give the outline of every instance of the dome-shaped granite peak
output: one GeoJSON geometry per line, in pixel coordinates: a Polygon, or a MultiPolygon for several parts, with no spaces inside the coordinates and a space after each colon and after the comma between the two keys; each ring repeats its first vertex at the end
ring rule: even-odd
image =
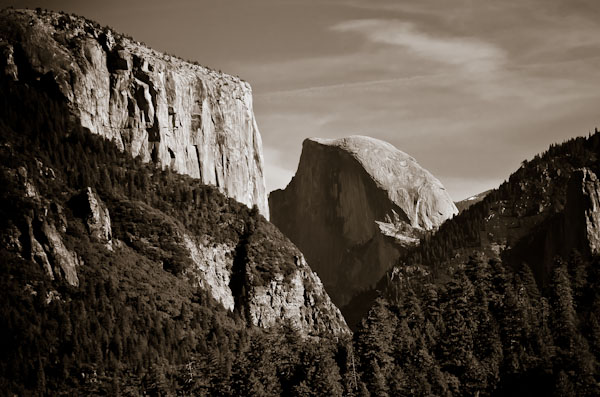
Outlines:
{"type": "Polygon", "coordinates": [[[271,220],[302,250],[311,266],[319,274],[335,303],[343,306],[355,292],[374,284],[395,262],[407,245],[414,245],[423,231],[435,228],[458,212],[451,198],[438,179],[418,164],[415,159],[386,142],[366,136],[351,136],[339,139],[310,138],[305,140],[297,172],[286,189],[272,192],[269,198],[271,220]]]}

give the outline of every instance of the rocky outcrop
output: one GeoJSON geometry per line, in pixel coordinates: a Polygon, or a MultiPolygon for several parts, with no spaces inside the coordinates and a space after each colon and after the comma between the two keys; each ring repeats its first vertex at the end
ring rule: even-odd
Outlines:
{"type": "Polygon", "coordinates": [[[183,233],[182,238],[182,242],[193,262],[193,266],[186,271],[195,286],[200,287],[209,291],[214,299],[221,303],[228,310],[233,311],[235,306],[235,299],[229,286],[231,279],[231,272],[233,259],[235,248],[227,244],[211,244],[207,241],[199,242],[187,233],[183,233]]]}
{"type": "Polygon", "coordinates": [[[41,178],[54,178],[54,172],[51,168],[44,166],[40,160],[35,159],[34,172],[30,173],[25,166],[9,167],[13,164],[1,164],[0,169],[0,174],[5,184],[4,189],[17,195],[12,199],[25,200],[28,210],[19,215],[19,222],[9,222],[6,232],[2,234],[2,243],[4,248],[16,253],[23,258],[29,259],[40,265],[50,279],[62,279],[72,286],[79,286],[77,267],[83,263],[75,252],[67,248],[63,240],[62,233],[66,231],[66,220],[61,206],[48,200],[40,193],[40,189],[36,185],[36,173],[41,178]]]}
{"type": "Polygon", "coordinates": [[[79,279],[77,273],[77,267],[81,265],[80,261],[76,253],[66,248],[61,236],[54,226],[54,224],[44,223],[41,229],[42,235],[45,240],[44,248],[51,258],[54,264],[53,269],[55,275],[58,274],[68,283],[73,286],[79,286],[79,279]]]}
{"type": "Polygon", "coordinates": [[[565,224],[565,241],[567,246],[581,250],[583,252],[595,254],[600,253],[600,181],[594,172],[587,168],[583,168],[574,172],[569,183],[567,191],[567,203],[565,207],[564,226],[565,224]]]}
{"type": "Polygon", "coordinates": [[[288,320],[294,328],[304,331],[309,330],[317,330],[321,333],[327,333],[335,335],[348,334],[349,330],[343,317],[338,309],[330,300],[320,279],[308,266],[302,255],[294,257],[297,268],[291,276],[291,280],[286,282],[283,275],[278,274],[265,286],[256,286],[252,288],[251,299],[248,303],[248,309],[252,323],[262,327],[270,327],[288,320]]]}
{"type": "Polygon", "coordinates": [[[411,157],[385,142],[364,136],[354,136],[336,140],[314,138],[305,140],[297,172],[286,189],[272,192],[269,201],[272,221],[302,250],[311,266],[319,274],[332,298],[339,305],[343,305],[358,291],[374,284],[395,262],[407,245],[414,245],[422,232],[436,227],[457,213],[457,209],[442,184],[411,157]]]}
{"type": "Polygon", "coordinates": [[[600,182],[594,172],[588,168],[583,168],[572,171],[565,182],[566,188],[564,209],[545,218],[523,235],[512,247],[508,247],[502,254],[503,259],[514,264],[526,263],[530,266],[540,287],[546,287],[549,283],[557,258],[566,258],[575,251],[582,255],[598,254],[600,250],[600,182]]]}
{"type": "Polygon", "coordinates": [[[295,263],[292,275],[287,277],[279,272],[269,275],[270,280],[265,284],[254,275],[248,264],[245,266],[244,293],[233,290],[232,283],[236,247],[227,244],[211,243],[207,240],[200,241],[185,233],[182,236],[182,243],[194,264],[185,271],[192,284],[205,289],[228,310],[246,314],[249,321],[256,326],[267,328],[288,322],[304,336],[330,334],[337,335],[348,334],[349,330],[344,319],[339,310],[331,301],[318,277],[310,268],[301,254],[289,259],[295,263]]]}
{"type": "MultiPolygon", "coordinates": [[[[68,249],[64,243],[61,235],[53,224],[47,219],[38,216],[34,219],[26,217],[29,233],[29,257],[34,261],[40,264],[50,278],[54,280],[58,277],[63,279],[72,286],[79,286],[79,278],[77,274],[77,267],[82,264],[76,253],[68,249]]],[[[26,257],[27,253],[23,252],[26,257]]]]}
{"type": "Polygon", "coordinates": [[[83,219],[89,233],[91,237],[105,244],[106,248],[113,250],[112,233],[110,215],[106,206],[98,196],[89,187],[71,200],[71,205],[75,214],[83,219]]]}
{"type": "Polygon", "coordinates": [[[15,84],[26,84],[45,91],[53,98],[67,104],[71,115],[55,115],[105,137],[134,156],[200,179],[205,183],[218,186],[222,192],[249,206],[256,205],[264,216],[269,217],[264,181],[261,137],[253,113],[252,92],[249,84],[234,77],[154,51],[144,45],[84,19],[62,14],[29,10],[3,10],[0,14],[0,78],[15,84]]]}

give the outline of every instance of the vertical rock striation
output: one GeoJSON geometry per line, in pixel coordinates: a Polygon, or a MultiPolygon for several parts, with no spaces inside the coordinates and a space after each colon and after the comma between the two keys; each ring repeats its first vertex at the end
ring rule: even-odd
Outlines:
{"type": "Polygon", "coordinates": [[[567,191],[567,202],[565,208],[564,218],[565,232],[565,241],[568,248],[575,248],[587,253],[597,254],[600,253],[600,182],[594,172],[588,168],[584,168],[574,172],[570,180],[567,191]]]}
{"type": "Polygon", "coordinates": [[[85,190],[71,199],[71,205],[75,214],[83,219],[87,228],[89,235],[93,238],[103,243],[109,250],[113,249],[111,222],[109,210],[98,195],[94,193],[91,187],[87,187],[85,190]]]}
{"type": "Polygon", "coordinates": [[[70,110],[69,121],[114,141],[116,145],[147,162],[152,161],[163,168],[168,167],[176,171],[200,179],[205,183],[218,186],[223,193],[249,206],[256,205],[264,216],[269,217],[264,178],[261,138],[253,112],[251,85],[239,79],[153,50],[137,42],[84,19],[62,14],[29,10],[2,10],[0,15],[0,79],[18,84],[29,84],[45,91],[55,99],[66,103],[70,110]]]}
{"type": "Polygon", "coordinates": [[[318,139],[305,139],[297,172],[286,189],[272,192],[269,198],[272,221],[302,250],[311,266],[320,276],[336,304],[343,305],[357,292],[374,284],[393,266],[405,246],[414,244],[422,231],[434,228],[457,213],[457,209],[442,184],[411,157],[385,142],[364,136],[354,136],[338,140],[318,139]]]}
{"type": "MultiPolygon", "coordinates": [[[[309,267],[301,253],[296,250],[294,256],[286,259],[293,263],[292,273],[287,276],[279,271],[271,272],[266,282],[257,277],[255,267],[263,264],[246,263],[244,267],[243,285],[244,293],[233,288],[235,247],[228,244],[217,243],[195,238],[186,233],[182,233],[181,242],[193,264],[186,271],[187,278],[195,285],[205,289],[228,310],[246,314],[249,323],[264,328],[275,326],[288,322],[304,336],[329,335],[342,335],[351,333],[340,311],[332,302],[319,278],[309,267]]],[[[277,238],[286,239],[281,234],[277,238]]]]}

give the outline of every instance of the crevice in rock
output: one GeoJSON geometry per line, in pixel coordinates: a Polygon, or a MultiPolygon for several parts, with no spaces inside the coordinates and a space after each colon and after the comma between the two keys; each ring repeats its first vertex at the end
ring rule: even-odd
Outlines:
{"type": "Polygon", "coordinates": [[[234,298],[234,312],[236,312],[248,321],[251,319],[248,304],[248,293],[247,289],[248,281],[248,271],[247,267],[249,238],[253,232],[253,226],[251,223],[247,223],[235,249],[231,272],[229,287],[234,298]]]}
{"type": "Polygon", "coordinates": [[[203,181],[204,181],[202,173],[202,171],[200,151],[198,147],[198,145],[194,145],[194,148],[196,152],[197,157],[198,175],[199,175],[198,178],[203,181]]]}
{"type": "Polygon", "coordinates": [[[160,142],[150,142],[151,146],[152,144],[151,157],[153,163],[158,164],[159,162],[159,148],[160,142]]]}
{"type": "Polygon", "coordinates": [[[174,169],[175,167],[175,154],[171,148],[167,148],[171,159],[170,165],[171,169],[174,169]]]}

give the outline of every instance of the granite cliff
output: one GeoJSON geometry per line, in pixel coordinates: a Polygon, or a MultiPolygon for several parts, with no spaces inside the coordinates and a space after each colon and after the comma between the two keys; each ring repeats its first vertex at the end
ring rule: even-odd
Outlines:
{"type": "Polygon", "coordinates": [[[272,192],[269,199],[272,221],[303,251],[308,261],[321,277],[334,301],[339,305],[345,304],[355,293],[376,283],[386,271],[394,265],[401,252],[417,243],[421,234],[436,227],[457,213],[457,209],[440,182],[412,158],[386,142],[363,136],[354,136],[336,140],[314,138],[305,140],[297,172],[286,189],[272,192]]]}
{"type": "Polygon", "coordinates": [[[590,168],[585,167],[575,171],[570,180],[567,191],[567,201],[564,218],[565,226],[565,238],[567,249],[578,249],[587,254],[600,254],[600,181],[597,176],[590,168]]]}
{"type": "Polygon", "coordinates": [[[141,159],[199,179],[204,183],[217,186],[223,193],[249,206],[256,205],[264,216],[269,216],[265,189],[261,138],[253,112],[251,86],[240,79],[155,51],[136,41],[82,18],[52,12],[10,9],[0,11],[0,74],[2,79],[28,85],[48,93],[56,100],[68,105],[69,115],[55,115],[111,140],[120,148],[141,159]]]}

